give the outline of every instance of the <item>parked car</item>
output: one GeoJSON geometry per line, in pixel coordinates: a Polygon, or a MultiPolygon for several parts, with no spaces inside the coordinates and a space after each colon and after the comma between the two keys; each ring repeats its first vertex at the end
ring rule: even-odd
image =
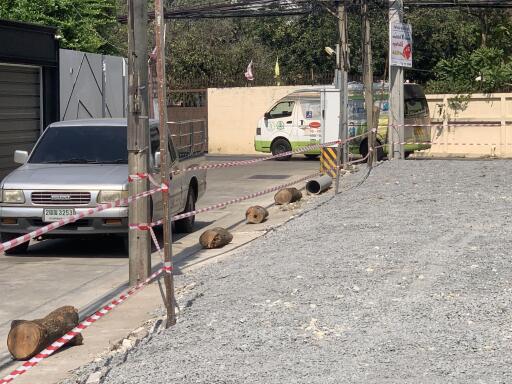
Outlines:
{"type": "MultiPolygon", "coordinates": [[[[29,155],[27,151],[15,151],[15,162],[23,164],[4,178],[1,184],[0,221],[0,240],[4,242],[64,217],[78,213],[92,207],[128,196],[128,180],[127,119],[91,119],[56,122],[47,127],[29,155]]],[[[74,236],[83,237],[94,235],[120,235],[127,239],[128,227],[128,206],[110,208],[54,230],[38,239],[74,236]]],[[[182,172],[172,176],[169,195],[172,214],[194,210],[197,200],[204,194],[206,187],[206,170],[182,172]]],[[[160,170],[159,133],[158,122],[152,120],[149,125],[150,159],[150,172],[158,174],[160,170]]],[[[203,156],[180,156],[170,138],[169,143],[170,162],[172,171],[181,170],[200,163],[203,156]]],[[[152,221],[162,218],[162,204],[161,193],[152,194],[150,202],[152,221]]],[[[176,231],[193,232],[194,216],[175,222],[176,231]]],[[[27,252],[28,242],[6,251],[7,255],[27,252]]]]}
{"type": "MultiPolygon", "coordinates": [[[[278,101],[259,119],[254,142],[255,150],[259,152],[270,152],[274,155],[321,142],[322,132],[327,126],[334,127],[338,131],[339,95],[333,102],[325,100],[326,88],[316,89],[312,88],[293,92],[278,101]]],[[[404,103],[405,141],[412,143],[404,145],[406,157],[415,151],[430,148],[431,137],[429,108],[422,86],[408,82],[404,86],[404,103]],[[414,142],[424,142],[418,145],[414,142]]],[[[348,108],[348,137],[359,136],[367,131],[366,110],[362,83],[349,83],[348,108]]],[[[375,106],[379,109],[379,125],[377,135],[377,142],[382,145],[377,151],[379,161],[388,151],[387,138],[388,134],[389,84],[375,83],[373,89],[375,106]]],[[[357,138],[349,142],[350,153],[366,156],[368,152],[367,138],[357,138]]],[[[320,148],[304,153],[306,157],[316,158],[320,153],[320,148]]],[[[292,156],[286,156],[278,159],[287,160],[292,156]]]]}

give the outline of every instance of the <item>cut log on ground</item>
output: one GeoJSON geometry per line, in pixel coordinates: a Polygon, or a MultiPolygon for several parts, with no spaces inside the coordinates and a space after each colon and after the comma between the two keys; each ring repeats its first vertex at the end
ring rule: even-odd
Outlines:
{"type": "Polygon", "coordinates": [[[218,248],[222,247],[227,244],[231,242],[233,238],[233,236],[230,232],[225,229],[220,227],[217,227],[206,231],[201,234],[199,241],[202,247],[207,249],[218,248]]]}
{"type": "Polygon", "coordinates": [[[291,187],[293,188],[286,188],[282,189],[275,194],[274,199],[276,204],[279,205],[287,204],[295,202],[301,199],[302,197],[302,193],[296,188],[291,187]]]}
{"type": "MultiPolygon", "coordinates": [[[[79,323],[78,312],[73,306],[64,306],[57,309],[41,319],[31,320],[15,320],[11,322],[11,327],[7,341],[8,350],[15,359],[20,360],[25,360],[29,359],[44,349],[56,340],[75,327],[79,323]]],[[[83,340],[81,333],[66,344],[71,345],[81,345],[83,340]]]]}
{"type": "Polygon", "coordinates": [[[246,219],[247,223],[255,224],[263,222],[268,216],[269,214],[267,210],[264,207],[260,206],[252,206],[246,210],[246,219]]]}

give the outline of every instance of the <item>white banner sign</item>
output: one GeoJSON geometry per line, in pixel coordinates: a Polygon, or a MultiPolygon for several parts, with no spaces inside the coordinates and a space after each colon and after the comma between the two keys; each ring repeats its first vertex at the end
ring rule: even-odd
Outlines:
{"type": "Polygon", "coordinates": [[[393,23],[390,27],[390,62],[392,66],[412,67],[412,29],[410,24],[400,23],[393,23]]]}

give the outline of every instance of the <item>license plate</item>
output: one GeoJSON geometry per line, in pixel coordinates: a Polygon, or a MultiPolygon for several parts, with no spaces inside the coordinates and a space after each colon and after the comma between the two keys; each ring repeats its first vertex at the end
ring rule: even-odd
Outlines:
{"type": "Polygon", "coordinates": [[[62,219],[75,214],[75,209],[63,208],[46,208],[48,209],[44,209],[43,216],[43,221],[46,222],[51,222],[58,221],[62,219]]]}

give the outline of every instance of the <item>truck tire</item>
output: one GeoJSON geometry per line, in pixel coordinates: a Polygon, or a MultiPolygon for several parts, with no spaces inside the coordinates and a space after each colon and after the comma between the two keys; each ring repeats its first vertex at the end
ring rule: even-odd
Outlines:
{"type": "MultiPolygon", "coordinates": [[[[23,254],[27,253],[29,244],[29,242],[27,241],[17,246],[4,251],[6,255],[16,255],[23,254]]],[[[9,241],[22,235],[20,234],[8,233],[0,233],[0,239],[2,243],[8,241],[9,241]]]]}
{"type": "MultiPolygon", "coordinates": [[[[368,140],[366,139],[361,142],[359,150],[360,150],[360,153],[363,158],[367,156],[368,152],[368,140]]],[[[384,151],[382,145],[378,139],[377,142],[377,146],[379,146],[376,151],[377,157],[377,161],[381,161],[384,157],[384,151]]]]}
{"type": "MultiPolygon", "coordinates": [[[[287,139],[282,138],[278,138],[272,143],[271,148],[272,155],[276,155],[284,152],[288,152],[292,150],[292,148],[290,144],[287,139]]],[[[286,161],[290,159],[292,155],[288,155],[288,156],[279,157],[274,160],[281,161],[286,161]]]]}
{"type": "MultiPolygon", "coordinates": [[[[195,215],[191,216],[175,221],[175,228],[176,232],[181,233],[191,233],[194,231],[195,215]]],[[[188,193],[187,200],[184,211],[180,213],[185,213],[190,212],[195,210],[196,194],[193,188],[189,188],[188,193]]]]}
{"type": "Polygon", "coordinates": [[[305,154],[304,156],[309,160],[315,160],[321,155],[317,154],[305,154]]]}

